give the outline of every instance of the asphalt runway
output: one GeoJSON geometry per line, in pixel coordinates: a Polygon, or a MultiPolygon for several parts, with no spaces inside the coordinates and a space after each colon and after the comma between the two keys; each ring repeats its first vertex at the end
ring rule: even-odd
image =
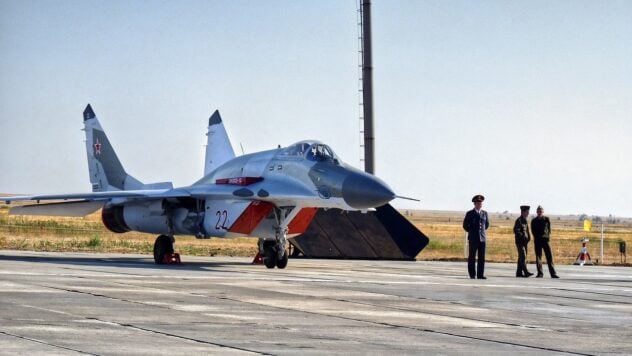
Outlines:
{"type": "Polygon", "coordinates": [[[140,255],[0,251],[0,354],[152,354],[383,354],[514,354],[632,354],[632,268],[581,266],[559,266],[560,279],[516,279],[514,264],[488,264],[486,280],[469,280],[464,262],[440,262],[349,261],[292,259],[285,270],[269,270],[244,258],[217,257],[207,258],[184,256],[185,264],[178,266],[155,266],[150,256],[140,255]]]}

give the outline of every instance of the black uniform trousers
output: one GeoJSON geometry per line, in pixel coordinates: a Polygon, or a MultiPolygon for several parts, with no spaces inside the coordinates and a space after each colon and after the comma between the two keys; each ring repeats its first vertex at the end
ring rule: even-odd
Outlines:
{"type": "Polygon", "coordinates": [[[555,271],[551,249],[549,244],[549,240],[547,239],[534,238],[534,244],[535,248],[536,260],[537,271],[538,275],[543,275],[542,266],[542,251],[544,250],[550,275],[552,276],[556,275],[556,271],[555,271]]]}
{"type": "Polygon", "coordinates": [[[527,243],[523,243],[516,241],[516,246],[518,254],[518,256],[516,276],[525,276],[529,273],[527,269],[526,261],[527,255],[527,243]]]}
{"type": "Polygon", "coordinates": [[[468,270],[470,278],[478,277],[479,278],[484,276],[485,252],[486,242],[481,242],[479,239],[469,240],[468,270]],[[478,256],[478,263],[475,267],[475,260],[477,254],[478,256]]]}

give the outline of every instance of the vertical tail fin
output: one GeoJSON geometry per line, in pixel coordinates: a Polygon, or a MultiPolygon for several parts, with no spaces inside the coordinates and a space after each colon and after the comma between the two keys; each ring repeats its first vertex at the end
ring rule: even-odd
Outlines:
{"type": "Polygon", "coordinates": [[[209,123],[207,135],[208,137],[206,152],[204,174],[206,175],[227,161],[235,157],[234,151],[229,139],[218,109],[209,117],[209,123]]]}
{"type": "Polygon", "coordinates": [[[90,179],[93,192],[120,190],[142,189],[144,186],[141,182],[126,173],[115,152],[99,122],[89,103],[83,112],[84,128],[86,135],[86,145],[90,179]]]}

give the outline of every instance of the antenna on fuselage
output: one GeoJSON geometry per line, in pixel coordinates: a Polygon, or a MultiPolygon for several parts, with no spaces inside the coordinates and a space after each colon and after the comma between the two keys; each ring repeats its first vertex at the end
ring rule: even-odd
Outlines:
{"type": "Polygon", "coordinates": [[[240,146],[242,154],[243,156],[245,154],[243,146],[241,142],[240,141],[240,146]]]}

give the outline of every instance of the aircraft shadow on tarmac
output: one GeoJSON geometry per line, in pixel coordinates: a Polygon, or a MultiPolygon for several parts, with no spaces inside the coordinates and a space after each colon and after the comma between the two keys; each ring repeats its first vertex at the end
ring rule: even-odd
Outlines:
{"type": "Polygon", "coordinates": [[[53,256],[34,256],[4,255],[0,254],[0,261],[9,261],[35,263],[52,263],[62,265],[87,266],[115,267],[130,268],[136,268],[162,270],[212,271],[221,267],[238,266],[250,266],[250,263],[237,261],[233,262],[220,261],[216,262],[200,261],[186,261],[181,264],[172,264],[158,265],[154,263],[152,256],[142,257],[96,257],[87,257],[53,256]]]}

